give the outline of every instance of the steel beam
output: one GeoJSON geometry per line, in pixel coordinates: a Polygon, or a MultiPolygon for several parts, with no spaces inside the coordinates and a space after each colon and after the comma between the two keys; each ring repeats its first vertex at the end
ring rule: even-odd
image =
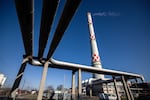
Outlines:
{"type": "Polygon", "coordinates": [[[21,66],[16,77],[15,81],[9,94],[10,98],[11,96],[11,95],[13,92],[14,91],[18,88],[21,81],[22,77],[24,73],[24,71],[26,67],[26,65],[29,60],[29,58],[24,58],[26,59],[23,59],[21,66]]]}

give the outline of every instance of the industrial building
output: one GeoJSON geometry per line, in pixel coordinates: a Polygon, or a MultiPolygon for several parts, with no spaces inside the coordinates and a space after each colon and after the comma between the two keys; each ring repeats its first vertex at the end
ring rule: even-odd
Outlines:
{"type": "MultiPolygon", "coordinates": [[[[98,96],[102,93],[110,95],[108,94],[111,94],[117,96],[118,99],[120,100],[122,96],[124,97],[126,96],[127,98],[130,94],[129,100],[132,99],[134,100],[135,97],[133,97],[133,90],[132,88],[130,91],[130,87],[133,87],[130,80],[134,80],[135,82],[135,84],[139,84],[138,81],[140,81],[141,85],[144,81],[144,78],[141,76],[139,79],[135,77],[136,78],[131,78],[131,79],[126,77],[125,79],[126,81],[126,85],[129,91],[129,93],[128,94],[124,83],[121,77],[116,77],[112,76],[112,78],[105,78],[104,74],[95,74],[94,72],[93,77],[94,78],[90,78],[82,81],[82,93],[88,96],[98,96]]],[[[100,58],[98,49],[95,35],[94,30],[92,19],[91,13],[88,13],[87,15],[88,19],[89,31],[90,35],[91,47],[91,58],[92,66],[98,68],[102,70],[102,64],[100,58]]],[[[134,88],[135,91],[137,89],[135,88],[134,88]]]]}
{"type": "Polygon", "coordinates": [[[19,23],[23,39],[24,47],[25,51],[25,55],[23,55],[23,59],[19,70],[16,77],[13,85],[9,94],[9,98],[15,98],[15,93],[18,88],[25,70],[26,69],[26,65],[29,64],[33,66],[38,66],[43,67],[43,71],[40,84],[37,100],[42,100],[43,96],[44,88],[47,74],[48,68],[56,68],[60,69],[71,70],[72,72],[72,76],[71,99],[76,100],[76,99],[80,100],[82,98],[83,92],[85,92],[90,96],[97,95],[102,92],[108,92],[113,93],[115,92],[118,100],[121,100],[117,86],[121,84],[117,82],[121,82],[124,90],[124,92],[128,100],[134,100],[134,99],[129,86],[128,87],[127,81],[131,79],[141,79],[143,82],[143,76],[138,74],[131,73],[113,70],[107,69],[102,68],[99,52],[97,45],[94,29],[92,21],[91,13],[87,13],[88,19],[89,30],[90,36],[92,65],[90,66],[78,64],[56,60],[52,57],[62,38],[66,29],[68,26],[80,3],[82,1],[80,0],[67,0],[64,7],[63,11],[53,36],[48,53],[46,58],[44,58],[44,51],[46,47],[47,41],[49,37],[50,30],[54,19],[57,7],[59,3],[59,0],[43,0],[43,6],[41,18],[40,34],[39,38],[39,42],[38,55],[33,55],[34,48],[33,44],[34,24],[34,0],[15,0],[15,4],[18,17],[19,21],[19,23]],[[93,73],[93,77],[89,82],[85,81],[84,80],[82,84],[82,72],[86,72],[93,73]],[[76,94],[75,89],[76,88],[75,83],[75,73],[78,72],[78,85],[77,94],[76,94]],[[110,79],[105,78],[104,75],[109,75],[113,77],[110,79]],[[75,95],[79,96],[78,97],[74,97],[75,95]],[[112,84],[114,84],[113,88],[112,84]],[[106,85],[104,84],[109,83],[106,85]],[[25,22],[28,21],[28,23],[25,22]],[[107,87],[108,84],[108,89],[107,87]]]}

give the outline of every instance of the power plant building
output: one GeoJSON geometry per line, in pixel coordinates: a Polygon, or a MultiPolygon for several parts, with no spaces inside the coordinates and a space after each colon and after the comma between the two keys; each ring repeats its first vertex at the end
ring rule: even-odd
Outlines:
{"type": "MultiPolygon", "coordinates": [[[[94,78],[90,78],[82,81],[82,93],[89,96],[99,96],[100,93],[110,94],[114,94],[120,96],[125,95],[124,84],[122,82],[121,78],[118,78],[116,82],[115,83],[114,85],[114,77],[113,79],[109,78],[105,78],[104,75],[105,74],[95,74],[94,72],[93,77],[94,78]],[[116,92],[116,87],[117,89],[118,95],[116,92]]],[[[87,13],[88,21],[89,31],[90,35],[91,51],[91,58],[92,66],[101,69],[99,70],[103,69],[102,66],[101,60],[100,59],[100,55],[98,50],[97,41],[96,43],[96,38],[93,25],[91,13],[87,13]]],[[[127,81],[127,87],[130,87],[131,86],[131,82],[129,81],[127,81]]],[[[143,78],[142,80],[144,80],[143,78]]]]}

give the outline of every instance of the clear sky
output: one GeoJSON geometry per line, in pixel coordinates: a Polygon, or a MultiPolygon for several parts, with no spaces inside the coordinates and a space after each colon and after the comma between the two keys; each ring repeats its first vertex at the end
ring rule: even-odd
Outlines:
{"type": "MultiPolygon", "coordinates": [[[[86,12],[91,12],[92,14],[95,31],[103,68],[112,69],[123,71],[136,73],[144,75],[146,81],[150,81],[150,0],[83,0],[80,5],[76,13],[68,27],[61,42],[57,48],[53,56],[55,59],[82,64],[89,65],[91,64],[90,43],[89,39],[89,35],[86,12]]],[[[24,49],[16,12],[14,2],[13,0],[0,0],[0,73],[3,73],[7,77],[6,86],[11,86],[13,83],[22,61],[22,56],[25,52],[24,49]]],[[[51,85],[55,87],[61,84],[65,84],[65,87],[71,87],[71,71],[66,70],[62,70],[49,68],[47,77],[46,86],[51,85]]],[[[23,88],[38,88],[39,86],[42,73],[42,67],[32,66],[28,64],[25,71],[20,87],[23,88]]],[[[37,56],[38,52],[38,42],[40,26],[40,21],[42,5],[42,0],[35,0],[34,19],[34,56],[37,56]]],[[[65,0],[60,0],[60,2],[50,36],[44,55],[45,58],[48,52],[51,39],[55,30],[61,13],[65,2],[65,0]]],[[[91,74],[83,72],[82,75],[82,79],[86,79],[91,77],[91,74]]]]}

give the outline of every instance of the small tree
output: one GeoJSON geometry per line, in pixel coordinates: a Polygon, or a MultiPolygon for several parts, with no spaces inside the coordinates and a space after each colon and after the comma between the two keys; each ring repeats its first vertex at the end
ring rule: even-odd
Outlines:
{"type": "Polygon", "coordinates": [[[54,90],[54,89],[52,85],[49,85],[47,88],[47,90],[54,90]]]}
{"type": "Polygon", "coordinates": [[[59,91],[63,90],[63,85],[62,84],[57,86],[57,90],[61,90],[59,91]]]}
{"type": "Polygon", "coordinates": [[[54,89],[52,85],[51,85],[47,86],[47,87],[44,92],[45,93],[47,98],[51,100],[54,95],[54,89]]]}

